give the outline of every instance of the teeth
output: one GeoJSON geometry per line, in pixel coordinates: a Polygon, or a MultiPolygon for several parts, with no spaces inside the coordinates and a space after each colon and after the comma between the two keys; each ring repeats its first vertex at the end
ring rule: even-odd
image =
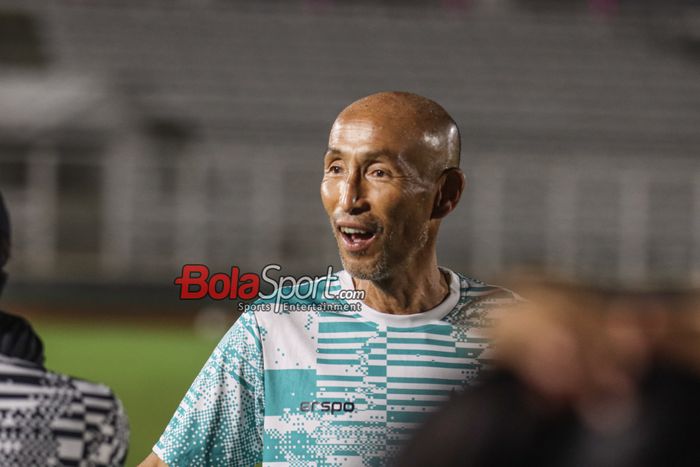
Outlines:
{"type": "Polygon", "coordinates": [[[358,229],[346,227],[341,227],[340,229],[342,233],[349,234],[367,234],[368,232],[358,229]]]}

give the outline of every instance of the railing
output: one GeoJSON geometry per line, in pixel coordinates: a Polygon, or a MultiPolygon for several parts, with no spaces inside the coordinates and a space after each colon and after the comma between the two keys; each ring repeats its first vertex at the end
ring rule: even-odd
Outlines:
{"type": "MultiPolygon", "coordinates": [[[[161,281],[186,262],[204,262],[224,269],[234,264],[255,268],[274,260],[299,271],[338,263],[334,242],[318,198],[319,169],[312,160],[301,164],[297,158],[262,154],[254,160],[237,153],[226,157],[188,156],[168,162],[99,154],[80,163],[94,166],[100,175],[97,206],[90,198],[68,198],[60,192],[59,170],[76,166],[66,164],[46,146],[26,156],[27,185],[3,188],[13,215],[15,248],[12,267],[17,275],[28,279],[105,280],[161,281]],[[75,226],[72,236],[97,236],[100,240],[94,250],[76,251],[62,249],[58,227],[75,226]],[[86,232],[86,222],[78,223],[70,215],[86,219],[81,204],[95,210],[94,232],[86,232]],[[162,185],[164,174],[175,178],[162,185]]],[[[525,168],[516,156],[502,156],[492,162],[480,161],[467,171],[469,184],[461,206],[445,223],[440,238],[442,258],[486,277],[520,264],[533,265],[575,276],[636,283],[660,279],[690,280],[700,267],[700,173],[666,161],[664,171],[642,166],[597,166],[580,162],[564,165],[540,158],[540,166],[530,160],[525,168]]],[[[0,157],[0,171],[11,159],[0,157]]]]}

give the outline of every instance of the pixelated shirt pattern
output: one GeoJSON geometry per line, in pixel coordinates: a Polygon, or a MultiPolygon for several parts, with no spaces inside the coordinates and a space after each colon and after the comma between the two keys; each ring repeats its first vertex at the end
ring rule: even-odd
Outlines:
{"type": "MultiPolygon", "coordinates": [[[[439,407],[452,393],[472,384],[484,365],[489,344],[482,332],[487,325],[485,315],[488,310],[514,299],[510,292],[452,273],[458,295],[457,304],[438,319],[422,319],[418,315],[407,325],[374,318],[362,312],[244,312],[217,346],[185,396],[153,451],[170,466],[280,466],[374,467],[386,465],[412,435],[426,415],[439,407]]],[[[324,301],[319,296],[302,301],[324,301]]],[[[334,283],[330,290],[340,289],[340,283],[334,283]]]]}

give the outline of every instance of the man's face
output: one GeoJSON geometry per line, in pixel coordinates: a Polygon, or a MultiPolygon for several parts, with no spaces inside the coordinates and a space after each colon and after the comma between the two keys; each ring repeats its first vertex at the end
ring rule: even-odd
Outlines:
{"type": "Polygon", "coordinates": [[[425,249],[429,239],[429,228],[436,182],[429,167],[429,159],[422,154],[424,147],[414,129],[402,127],[394,121],[371,115],[340,116],[332,128],[329,139],[329,147],[324,159],[324,175],[321,186],[321,197],[339,247],[340,255],[345,269],[356,278],[376,281],[384,279],[425,249]]]}

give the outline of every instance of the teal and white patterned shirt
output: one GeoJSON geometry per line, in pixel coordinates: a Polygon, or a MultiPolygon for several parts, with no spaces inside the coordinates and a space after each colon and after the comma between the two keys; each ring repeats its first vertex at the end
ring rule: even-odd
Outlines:
{"type": "MultiPolygon", "coordinates": [[[[448,271],[451,276],[451,292],[447,299],[433,309],[414,315],[391,315],[379,312],[357,301],[357,311],[263,311],[246,310],[219,343],[188,391],[154,449],[155,453],[170,466],[256,466],[384,466],[391,460],[429,412],[433,411],[453,393],[472,383],[488,359],[488,342],[482,332],[489,325],[486,312],[515,298],[513,293],[448,271]]],[[[330,290],[353,289],[352,279],[344,270],[337,274],[330,290]]],[[[321,287],[316,298],[286,300],[295,304],[322,304],[321,287]]]]}

